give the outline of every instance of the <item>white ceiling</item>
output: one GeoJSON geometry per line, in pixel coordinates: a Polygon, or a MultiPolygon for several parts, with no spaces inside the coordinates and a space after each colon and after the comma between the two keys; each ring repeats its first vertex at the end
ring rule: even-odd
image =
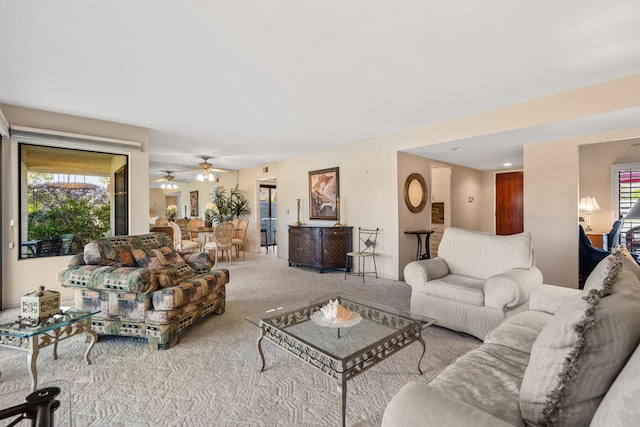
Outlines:
{"type": "MultiPolygon", "coordinates": [[[[210,0],[93,0],[0,0],[0,102],[146,127],[150,129],[151,179],[163,176],[162,170],[184,170],[199,163],[201,154],[211,156],[215,168],[240,169],[424,125],[640,72],[640,1],[634,0],[464,0],[376,0],[326,1],[260,0],[232,1],[210,0]]],[[[429,157],[445,151],[441,160],[481,169],[492,168],[501,151],[511,151],[517,165],[522,142],[577,132],[591,120],[582,120],[481,139],[484,156],[467,149],[450,158],[450,145],[411,151],[429,157]]],[[[602,127],[608,118],[623,127],[640,126],[638,112],[591,119],[602,127]]]]}

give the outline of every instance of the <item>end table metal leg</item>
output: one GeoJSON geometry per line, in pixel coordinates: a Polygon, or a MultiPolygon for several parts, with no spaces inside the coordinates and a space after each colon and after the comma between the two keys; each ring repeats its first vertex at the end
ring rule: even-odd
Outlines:
{"type": "Polygon", "coordinates": [[[85,332],[90,335],[90,342],[86,351],[84,357],[88,365],[89,364],[90,366],[91,362],[90,357],[90,353],[93,347],[97,341],[98,339],[98,334],[94,331],[90,329],[91,321],[90,317],[87,321],[89,326],[89,329],[85,332]]]}
{"type": "Polygon", "coordinates": [[[39,353],[38,340],[38,336],[34,336],[30,338],[30,346],[29,351],[27,355],[27,363],[30,369],[30,373],[32,380],[32,384],[34,392],[37,387],[37,383],[38,379],[37,374],[37,358],[39,353]]]}
{"type": "Polygon", "coordinates": [[[262,365],[260,371],[261,372],[263,372],[265,368],[265,360],[261,345],[263,339],[263,335],[261,335],[258,340],[257,343],[258,350],[261,360],[262,365]]]}
{"type": "Polygon", "coordinates": [[[422,376],[423,372],[421,369],[421,363],[424,356],[426,349],[426,345],[421,335],[418,339],[422,346],[422,352],[420,357],[418,361],[418,372],[420,376],[421,374],[422,376]]]}

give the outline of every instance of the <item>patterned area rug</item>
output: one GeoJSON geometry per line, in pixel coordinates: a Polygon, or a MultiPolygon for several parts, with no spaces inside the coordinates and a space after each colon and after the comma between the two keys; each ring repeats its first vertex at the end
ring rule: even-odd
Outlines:
{"type": "MultiPolygon", "coordinates": [[[[38,359],[39,387],[60,386],[62,407],[56,414],[56,425],[71,426],[335,426],[340,424],[340,397],[336,381],[270,343],[263,343],[267,369],[260,374],[260,360],[257,350],[258,329],[243,318],[274,307],[292,305],[338,292],[407,310],[409,305],[410,288],[406,283],[367,276],[364,285],[361,278],[337,272],[319,273],[315,270],[288,267],[286,260],[264,255],[247,254],[246,260],[235,260],[230,268],[231,280],[227,288],[227,312],[221,316],[212,316],[197,324],[183,334],[178,345],[166,351],[150,351],[143,339],[101,336],[91,354],[92,364],[88,366],[82,358],[87,344],[81,337],[70,339],[59,344],[57,361],[52,358],[51,348],[44,349],[38,359]]],[[[379,426],[386,405],[401,386],[410,381],[428,381],[456,358],[479,345],[480,341],[472,337],[434,326],[423,332],[427,348],[422,364],[424,375],[417,375],[417,362],[422,347],[415,343],[347,383],[347,426],[379,426]]],[[[30,379],[23,351],[1,348],[0,353],[0,409],[19,404],[30,391],[30,379]]],[[[0,318],[13,320],[19,313],[15,310],[0,312],[0,318]]]]}

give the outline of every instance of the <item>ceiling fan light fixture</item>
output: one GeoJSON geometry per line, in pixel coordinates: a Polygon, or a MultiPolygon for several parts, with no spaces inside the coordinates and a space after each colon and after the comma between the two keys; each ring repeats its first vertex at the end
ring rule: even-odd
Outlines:
{"type": "Polygon", "coordinates": [[[162,189],[169,190],[174,190],[178,188],[178,186],[177,185],[170,182],[166,182],[168,183],[163,183],[161,186],[162,189]]]}
{"type": "Polygon", "coordinates": [[[205,172],[207,173],[199,173],[196,179],[201,182],[206,182],[213,181],[215,180],[215,176],[211,173],[209,172],[205,172]]]}

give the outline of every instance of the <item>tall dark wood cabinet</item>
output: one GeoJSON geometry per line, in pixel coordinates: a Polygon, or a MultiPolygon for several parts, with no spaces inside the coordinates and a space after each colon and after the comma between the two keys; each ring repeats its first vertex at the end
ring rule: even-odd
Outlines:
{"type": "Polygon", "coordinates": [[[290,266],[302,266],[316,268],[322,273],[327,269],[347,268],[346,253],[352,250],[352,227],[330,227],[308,226],[289,226],[289,256],[288,261],[290,266]]]}

